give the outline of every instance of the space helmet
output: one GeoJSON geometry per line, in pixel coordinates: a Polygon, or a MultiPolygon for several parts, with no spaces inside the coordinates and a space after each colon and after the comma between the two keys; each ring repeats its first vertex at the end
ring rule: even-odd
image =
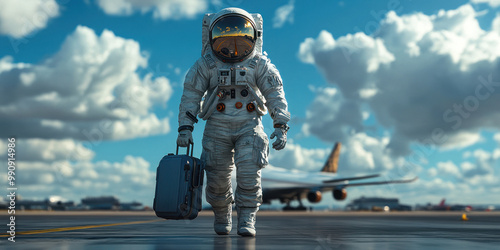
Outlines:
{"type": "Polygon", "coordinates": [[[221,60],[224,62],[235,62],[242,61],[252,54],[257,40],[257,31],[254,19],[252,17],[249,13],[244,10],[237,8],[226,8],[217,13],[212,20],[209,33],[210,39],[210,45],[214,54],[221,60]]]}

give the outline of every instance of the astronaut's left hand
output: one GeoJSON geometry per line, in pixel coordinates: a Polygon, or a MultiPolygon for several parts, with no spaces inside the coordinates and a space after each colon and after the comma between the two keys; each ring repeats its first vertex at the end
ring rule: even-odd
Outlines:
{"type": "Polygon", "coordinates": [[[276,140],[272,145],[275,150],[280,150],[284,148],[286,144],[287,140],[287,135],[288,127],[287,125],[283,125],[283,126],[275,128],[275,131],[271,134],[270,139],[274,139],[275,137],[277,138],[276,140]]]}

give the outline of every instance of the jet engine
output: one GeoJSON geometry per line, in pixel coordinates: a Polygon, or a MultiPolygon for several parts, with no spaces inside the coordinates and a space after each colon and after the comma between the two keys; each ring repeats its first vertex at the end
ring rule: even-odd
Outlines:
{"type": "Polygon", "coordinates": [[[309,193],[308,191],[307,197],[308,201],[312,203],[317,203],[321,201],[322,197],[322,195],[320,191],[310,191],[309,193]]]}
{"type": "MultiPolygon", "coordinates": [[[[341,189],[334,189],[332,193],[333,193],[333,195],[334,199],[339,200],[344,200],[347,196],[347,191],[343,188],[341,189]]],[[[308,196],[309,198],[309,195],[308,196]]]]}

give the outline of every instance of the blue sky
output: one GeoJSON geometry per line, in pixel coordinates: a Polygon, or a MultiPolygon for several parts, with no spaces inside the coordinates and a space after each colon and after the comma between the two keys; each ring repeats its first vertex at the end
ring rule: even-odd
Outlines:
{"type": "MultiPolygon", "coordinates": [[[[264,19],[264,49],[281,73],[292,118],[287,148],[279,153],[271,149],[270,162],[273,166],[318,172],[336,140],[344,143],[339,174],[344,175],[380,172],[388,179],[419,175],[419,182],[411,185],[352,189],[350,199],[361,195],[398,197],[406,203],[438,202],[443,196],[453,203],[487,203],[499,196],[500,120],[498,87],[494,83],[500,81],[500,33],[499,2],[495,0],[449,1],[293,1],[195,0],[178,3],[174,1],[96,1],[41,0],[22,4],[6,1],[0,1],[0,105],[3,151],[8,136],[15,135],[19,140],[18,175],[23,197],[39,199],[56,194],[75,201],[84,196],[115,194],[123,200],[137,200],[149,204],[153,195],[155,168],[163,154],[175,151],[178,107],[185,73],[201,54],[201,20],[204,13],[216,12],[225,7],[240,7],[251,13],[260,13],[264,19]],[[461,105],[462,113],[453,105],[461,105]]],[[[202,123],[195,127],[195,154],[201,154],[202,123]]],[[[271,119],[267,116],[264,120],[265,131],[271,135],[271,119]]]]}

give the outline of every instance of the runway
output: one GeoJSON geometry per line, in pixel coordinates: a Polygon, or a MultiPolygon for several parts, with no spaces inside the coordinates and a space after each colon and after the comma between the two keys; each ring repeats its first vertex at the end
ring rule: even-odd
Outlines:
{"type": "MultiPolygon", "coordinates": [[[[253,238],[241,237],[236,234],[236,224],[229,236],[218,236],[213,231],[213,214],[209,211],[203,211],[199,217],[191,221],[179,221],[163,220],[156,217],[153,212],[25,212],[16,214],[16,242],[9,242],[4,234],[0,240],[0,248],[7,249],[163,249],[348,249],[432,249],[440,248],[453,249],[497,249],[500,244],[500,212],[468,212],[468,221],[461,221],[462,212],[394,212],[388,213],[366,212],[274,212],[260,211],[257,218],[257,236],[253,238]]],[[[4,214],[0,218],[4,225],[9,223],[9,217],[4,214]]],[[[8,229],[5,225],[3,235],[8,229]]]]}

